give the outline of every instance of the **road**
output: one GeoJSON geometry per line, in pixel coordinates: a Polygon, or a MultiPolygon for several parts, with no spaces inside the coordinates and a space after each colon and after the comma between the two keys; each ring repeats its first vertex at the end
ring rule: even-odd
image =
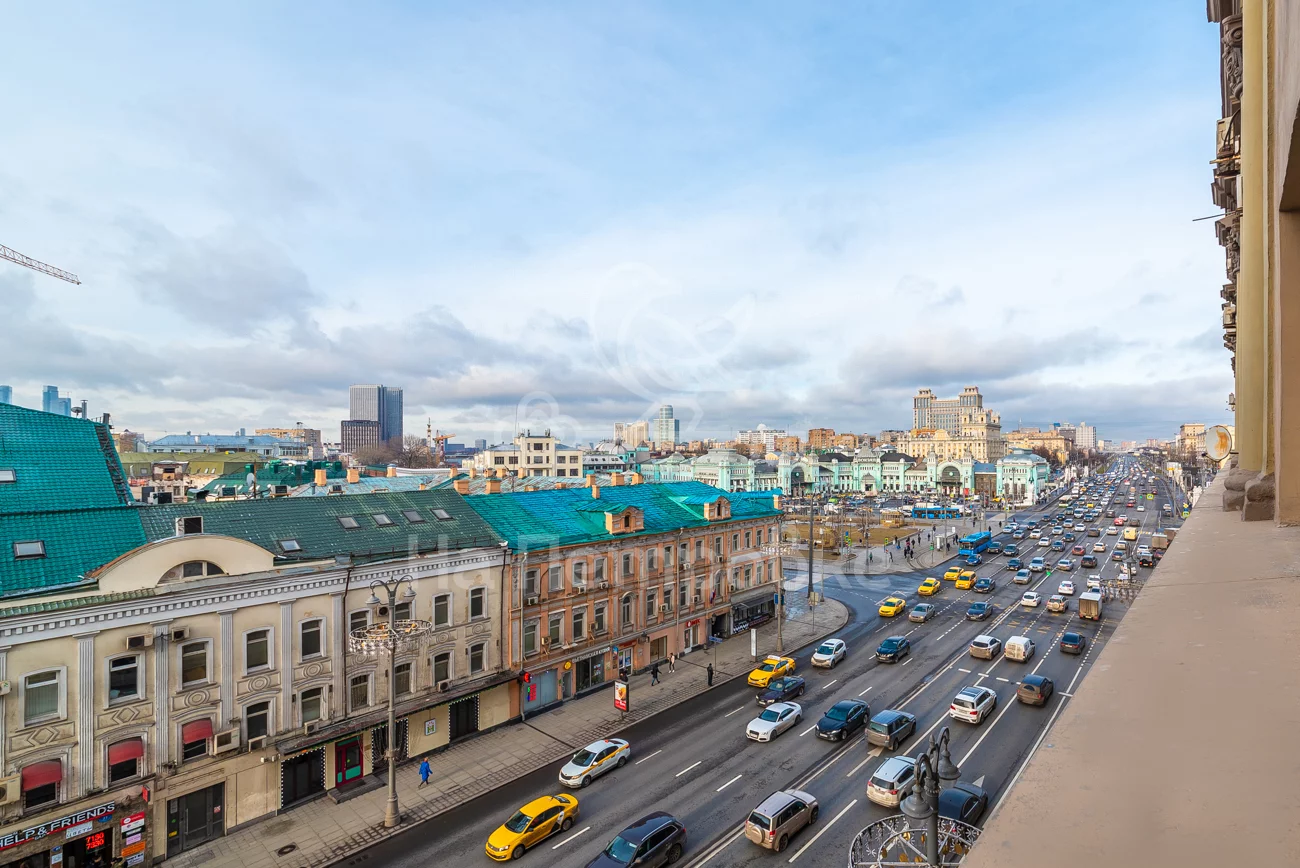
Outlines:
{"type": "MultiPolygon", "coordinates": [[[[975,572],[996,578],[997,590],[987,596],[956,590],[949,581],[931,601],[940,606],[938,615],[923,625],[877,615],[877,602],[890,593],[918,602],[916,589],[924,573],[819,576],[825,595],[844,601],[854,614],[841,633],[851,652],[833,671],[810,668],[811,646],[793,655],[808,686],[802,723],[769,744],[752,743],[744,737],[745,724],[756,715],[755,691],[739,679],[696,697],[619,734],[632,743],[632,762],[578,792],[582,814],[570,832],[552,837],[520,861],[559,868],[582,868],[627,824],[654,810],[670,811],[685,823],[690,835],[684,866],[740,866],[771,859],[806,865],[842,864],[849,841],[865,824],[899,812],[877,806],[865,798],[867,780],[884,757],[858,736],[840,744],[819,740],[811,730],[823,711],[840,699],[862,697],[874,713],[891,707],[918,715],[918,732],[898,752],[915,753],[929,735],[950,725],[952,757],[962,769],[962,779],[983,785],[996,803],[1037,741],[1077,689],[1128,606],[1108,600],[1102,622],[1079,621],[1073,601],[1067,614],[1018,606],[1023,591],[1034,588],[1047,597],[1064,576],[1082,584],[1088,573],[1114,578],[1119,565],[1108,558],[1119,535],[1080,540],[1107,544],[1100,569],[1038,576],[1029,586],[1014,585],[1002,556],[991,556],[975,572]],[[773,791],[794,786],[812,791],[821,802],[821,819],[778,857],[747,842],[739,832],[748,812],[773,791]],[[1006,639],[1018,634],[1033,638],[1039,651],[1028,663],[971,659],[966,649],[973,637],[984,632],[1006,639]],[[977,684],[993,688],[1000,698],[995,714],[979,726],[948,720],[948,702],[962,686],[977,684]],[[1016,682],[1028,671],[1053,678],[1058,691],[1045,708],[1028,707],[1014,700],[1016,682]],[[914,652],[900,664],[877,663],[872,652],[881,639],[892,634],[907,634],[914,652]],[[1089,637],[1089,652],[1079,657],[1060,654],[1056,640],[1068,627],[1089,637]],[[979,598],[993,602],[996,614],[981,623],[964,619],[969,603],[979,598]]],[[[558,764],[529,775],[347,860],[344,865],[380,864],[416,868],[454,856],[458,864],[490,864],[482,848],[489,834],[519,807],[537,796],[558,792],[558,764]]],[[[1142,520],[1139,541],[1150,536],[1168,491],[1162,490],[1156,501],[1142,501],[1145,512],[1126,511],[1142,520]]],[[[1047,509],[1017,512],[1019,516],[1041,516],[1047,509]]],[[[788,578],[798,576],[797,565],[791,563],[788,578]]]]}

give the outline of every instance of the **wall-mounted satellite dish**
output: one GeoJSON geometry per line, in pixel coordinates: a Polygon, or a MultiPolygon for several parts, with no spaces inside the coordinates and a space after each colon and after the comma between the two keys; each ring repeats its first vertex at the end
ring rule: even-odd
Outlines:
{"type": "Polygon", "coordinates": [[[1232,434],[1225,426],[1215,425],[1206,430],[1206,449],[1208,457],[1216,461],[1222,461],[1232,453],[1232,434]]]}

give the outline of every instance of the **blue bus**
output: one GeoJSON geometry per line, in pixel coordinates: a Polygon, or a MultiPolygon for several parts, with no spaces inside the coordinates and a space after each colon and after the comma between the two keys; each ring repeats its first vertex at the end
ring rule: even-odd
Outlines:
{"type": "Polygon", "coordinates": [[[960,543],[959,555],[963,557],[968,557],[975,554],[979,554],[987,550],[992,540],[992,536],[990,532],[985,531],[971,534],[961,538],[960,543]]]}
{"type": "Polygon", "coordinates": [[[929,504],[925,505],[916,505],[911,508],[911,517],[918,519],[956,519],[961,518],[963,514],[962,510],[958,507],[929,504]]]}

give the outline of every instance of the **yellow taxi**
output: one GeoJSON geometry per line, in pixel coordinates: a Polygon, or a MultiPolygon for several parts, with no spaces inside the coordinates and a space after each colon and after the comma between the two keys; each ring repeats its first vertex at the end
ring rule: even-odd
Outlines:
{"type": "Polygon", "coordinates": [[[523,806],[508,820],[491,834],[485,845],[485,853],[495,861],[507,861],[520,858],[525,851],[555,833],[570,830],[579,812],[577,797],[566,794],[540,797],[523,806]]]}
{"type": "Polygon", "coordinates": [[[747,681],[749,686],[767,688],[773,678],[793,673],[795,669],[795,661],[791,658],[785,657],[767,656],[762,663],[749,674],[747,681]]]}
{"type": "Polygon", "coordinates": [[[961,566],[954,566],[949,568],[948,568],[943,577],[946,580],[956,580],[962,572],[961,566]]]}
{"type": "Polygon", "coordinates": [[[924,596],[928,596],[936,594],[941,590],[942,586],[941,582],[934,578],[926,578],[918,588],[918,594],[924,596]]]}
{"type": "Polygon", "coordinates": [[[1137,538],[1137,529],[1130,527],[1123,530],[1122,538],[1127,541],[1135,541],[1137,538]]]}
{"type": "Polygon", "coordinates": [[[961,572],[956,580],[955,587],[959,590],[966,590],[971,589],[976,578],[976,574],[973,571],[967,570],[961,572]]]}
{"type": "Polygon", "coordinates": [[[905,599],[891,596],[885,599],[881,604],[878,611],[881,616],[892,617],[902,613],[907,604],[905,599]]]}

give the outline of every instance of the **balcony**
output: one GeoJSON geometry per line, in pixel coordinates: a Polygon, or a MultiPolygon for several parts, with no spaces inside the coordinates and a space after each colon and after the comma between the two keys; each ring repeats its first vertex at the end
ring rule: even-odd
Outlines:
{"type": "Polygon", "coordinates": [[[1300,845],[1300,796],[1290,773],[1300,681],[1295,639],[1300,613],[1300,528],[1278,528],[1269,522],[1242,522],[1240,512],[1222,512],[1223,472],[1198,502],[1171,548],[1082,681],[964,863],[965,868],[1025,868],[1072,864],[1178,866],[1295,864],[1300,845]]]}

